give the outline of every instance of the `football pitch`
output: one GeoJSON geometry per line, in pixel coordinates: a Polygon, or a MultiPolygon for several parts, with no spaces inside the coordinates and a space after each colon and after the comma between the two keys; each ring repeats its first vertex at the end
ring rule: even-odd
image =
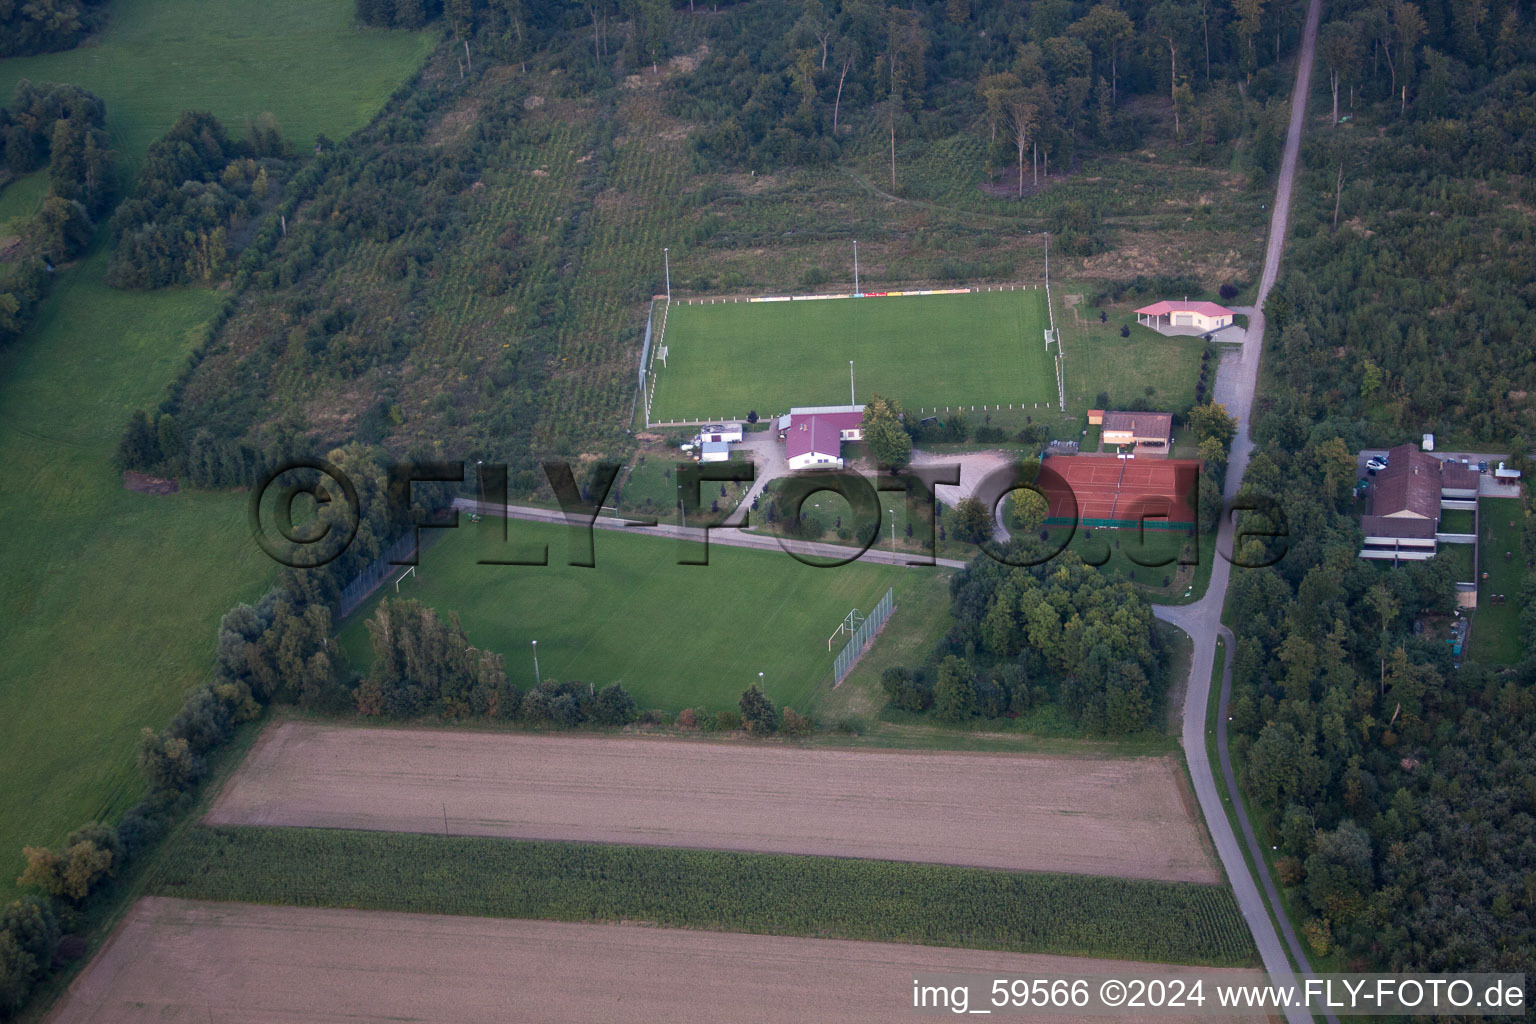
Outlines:
{"type": "MultiPolygon", "coordinates": [[[[852,607],[869,613],[889,587],[896,587],[896,602],[945,616],[948,571],[859,562],[832,568],[809,567],[785,553],[710,544],[706,566],[677,564],[685,552],[673,538],[595,529],[592,568],[568,566],[569,527],[512,519],[505,548],[490,548],[501,536],[501,520],[488,518],[477,527],[464,522],[423,551],[418,574],[401,582],[398,597],[416,599],[445,613],[457,611],[471,643],[505,655],[508,675],[522,689],[535,685],[532,642],[536,640],[541,679],[605,684],[621,682],[643,708],[659,708],[675,714],[686,707],[735,708],[741,692],[763,673],[764,690],[774,702],[805,711],[818,684],[830,685],[833,661],[845,638],[828,650],[828,638],[852,607]],[[477,565],[477,559],[530,559],[547,543],[548,566],[477,565]]],[[[397,595],[391,581],[345,623],[340,635],[352,667],[364,672],[372,659],[365,621],[381,598],[397,595]]],[[[690,543],[686,557],[700,557],[699,545],[690,543]]]]}
{"type": "Polygon", "coordinates": [[[1057,404],[1054,352],[1046,352],[1043,332],[1048,324],[1044,290],[1022,285],[1018,289],[946,295],[890,296],[771,302],[677,300],[668,311],[660,346],[666,346],[666,360],[652,359],[655,383],[649,417],[651,423],[745,418],[751,410],[765,417],[798,406],[846,404],[850,396],[850,360],[859,402],[876,393],[897,399],[910,411],[976,406],[1057,404]]]}

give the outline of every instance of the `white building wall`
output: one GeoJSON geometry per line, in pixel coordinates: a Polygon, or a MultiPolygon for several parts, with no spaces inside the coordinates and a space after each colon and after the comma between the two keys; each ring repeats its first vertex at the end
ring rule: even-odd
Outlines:
{"type": "Polygon", "coordinates": [[[791,470],[799,470],[813,468],[843,468],[843,461],[840,457],[813,452],[788,458],[788,465],[791,470]]]}

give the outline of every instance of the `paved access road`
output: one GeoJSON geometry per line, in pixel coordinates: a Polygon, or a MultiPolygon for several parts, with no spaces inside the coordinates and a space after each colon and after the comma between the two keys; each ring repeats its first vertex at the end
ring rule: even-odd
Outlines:
{"type": "MultiPolygon", "coordinates": [[[[1184,708],[1183,743],[1197,798],[1240,907],[1249,924],[1266,970],[1277,980],[1293,975],[1285,950],[1232,829],[1216,785],[1205,742],[1205,719],[1218,633],[1225,633],[1221,618],[1231,573],[1231,565],[1218,554],[1204,599],[1183,606],[1154,606],[1156,616],[1181,628],[1193,638],[1194,649],[1184,708]]],[[[1265,329],[1263,305],[1276,280],[1287,231],[1290,202],[1298,163],[1322,0],[1310,0],[1299,57],[1288,132],[1280,171],[1259,290],[1247,331],[1229,407],[1237,422],[1226,481],[1226,498],[1235,498],[1253,449],[1250,432],[1252,403],[1257,383],[1265,329]]],[[[1307,963],[1265,871],[1263,875],[1269,897],[1276,900],[1276,918],[1299,965],[1307,963]]],[[[1218,754],[1228,787],[1235,792],[1223,727],[1218,734],[1218,754]]],[[[1217,550],[1231,553],[1234,528],[1230,518],[1223,521],[1218,537],[1217,550]]],[[[1226,700],[1230,691],[1231,665],[1229,659],[1223,674],[1220,721],[1224,726],[1226,700]]],[[[1246,838],[1252,839],[1252,827],[1240,802],[1234,808],[1246,838]]],[[[1293,1009],[1286,1018],[1294,1024],[1311,1020],[1309,1014],[1293,1009]]],[[[1227,648],[1229,656],[1233,646],[1229,638],[1227,648]]]]}
{"type": "MultiPolygon", "coordinates": [[[[503,506],[456,497],[454,506],[463,511],[517,519],[580,526],[589,525],[595,529],[636,532],[649,536],[661,536],[721,545],[779,552],[789,557],[793,554],[841,561],[855,557],[856,549],[848,545],[792,540],[781,541],[777,536],[748,533],[733,527],[715,527],[708,529],[663,523],[648,525],[620,518],[601,516],[589,524],[581,517],[567,517],[563,511],[511,504],[503,506]]],[[[967,562],[955,559],[935,558],[922,563],[922,556],[913,552],[892,552],[872,546],[859,557],[859,561],[901,565],[934,565],[952,568],[964,568],[967,562]]]]}

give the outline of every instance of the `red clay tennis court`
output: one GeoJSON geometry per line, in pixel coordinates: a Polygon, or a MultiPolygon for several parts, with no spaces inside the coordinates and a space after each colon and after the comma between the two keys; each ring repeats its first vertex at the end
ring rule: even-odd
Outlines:
{"type": "Polygon", "coordinates": [[[1082,526],[1108,527],[1187,528],[1196,522],[1192,504],[1198,480],[1199,462],[1194,460],[1150,459],[1123,459],[1113,456],[1080,455],[1047,457],[1042,468],[1056,473],[1066,485],[1044,486],[1049,504],[1048,525],[1065,525],[1074,521],[1082,526]]]}

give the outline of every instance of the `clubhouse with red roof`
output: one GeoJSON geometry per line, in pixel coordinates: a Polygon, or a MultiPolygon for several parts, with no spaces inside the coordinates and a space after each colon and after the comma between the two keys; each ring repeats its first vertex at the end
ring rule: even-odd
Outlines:
{"type": "Polygon", "coordinates": [[[845,405],[792,408],[790,413],[780,417],[777,425],[782,439],[786,441],[786,459],[791,470],[814,468],[842,468],[841,444],[846,440],[862,439],[863,405],[845,405]]]}
{"type": "Polygon", "coordinates": [[[1174,301],[1164,300],[1135,310],[1139,324],[1161,331],[1171,328],[1188,328],[1201,332],[1218,330],[1231,326],[1235,315],[1233,311],[1218,304],[1206,301],[1174,301]]]}

